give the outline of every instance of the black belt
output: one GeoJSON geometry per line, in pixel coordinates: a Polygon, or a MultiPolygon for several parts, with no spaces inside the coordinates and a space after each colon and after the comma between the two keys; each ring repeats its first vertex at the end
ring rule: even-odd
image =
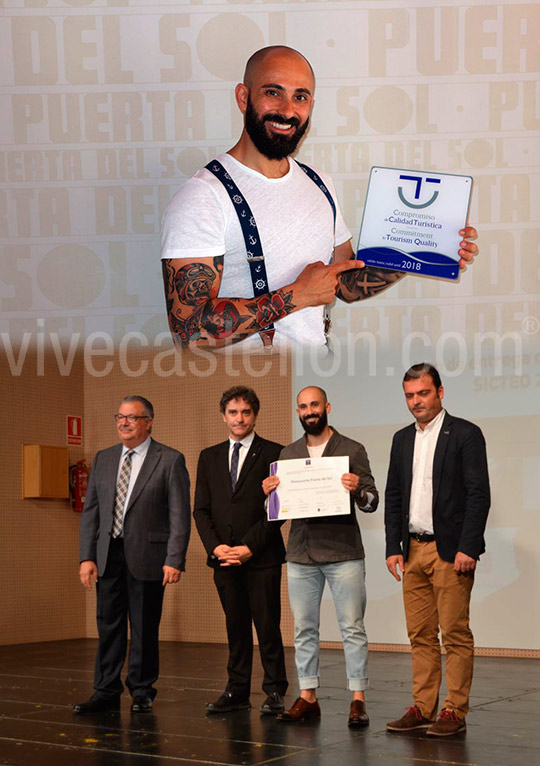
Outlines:
{"type": "Polygon", "coordinates": [[[425,533],[421,534],[412,532],[409,533],[409,537],[419,542],[431,542],[435,540],[435,534],[427,534],[425,533]]]}

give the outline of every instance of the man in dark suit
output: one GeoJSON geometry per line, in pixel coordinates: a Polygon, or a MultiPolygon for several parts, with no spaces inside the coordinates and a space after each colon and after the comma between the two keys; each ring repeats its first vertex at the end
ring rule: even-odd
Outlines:
{"type": "Polygon", "coordinates": [[[133,698],[131,710],[135,712],[151,712],[156,691],[153,686],[159,675],[158,637],[164,590],[167,583],[177,583],[184,568],[190,529],[189,479],[183,455],[176,450],[154,441],[150,436],[154,415],[152,404],[141,396],[129,396],[123,399],[115,416],[120,444],[98,452],[93,462],[80,529],[80,580],[89,591],[93,580],[97,584],[97,622],[99,639],[94,678],[94,693],[89,700],[74,706],[74,713],[84,714],[119,708],[123,685],[120,677],[127,650],[127,618],[131,628],[131,643],[126,684],[133,698]]]}
{"type": "Polygon", "coordinates": [[[403,571],[403,594],[408,633],[412,648],[414,705],[400,718],[387,724],[388,731],[407,731],[424,728],[430,736],[449,736],[465,730],[473,668],[474,641],[469,625],[469,603],[477,560],[485,550],[484,533],[490,502],[490,492],[485,443],[481,430],[472,423],[452,416],[441,407],[444,391],[438,371],[429,364],[416,364],[405,373],[403,384],[406,402],[417,423],[396,432],[393,441],[385,496],[386,564],[391,574],[400,582],[399,570],[403,571]],[[440,628],[446,654],[447,696],[436,719],[441,678],[441,658],[438,632],[440,628]]]}
{"type": "Polygon", "coordinates": [[[220,410],[229,434],[228,440],[202,451],[199,459],[196,484],[194,516],[199,535],[208,554],[208,565],[214,569],[214,580],[225,615],[229,648],[228,681],[225,691],[216,701],[207,704],[208,713],[220,713],[249,708],[253,650],[252,621],[256,628],[264,674],[262,687],[267,696],[261,708],[262,714],[274,714],[283,710],[287,683],[280,625],[281,608],[280,589],[284,548],[279,523],[267,521],[262,481],[268,475],[270,463],[278,459],[282,445],[260,438],[254,431],[260,404],[253,389],[237,386],[224,391],[220,403],[220,410]]]}

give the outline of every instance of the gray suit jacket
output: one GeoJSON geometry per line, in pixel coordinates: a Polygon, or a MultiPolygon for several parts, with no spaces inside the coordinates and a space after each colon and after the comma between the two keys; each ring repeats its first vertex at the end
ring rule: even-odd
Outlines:
{"type": "MultiPolygon", "coordinates": [[[[189,478],[181,452],[152,440],[145,459],[132,491],[124,520],[124,548],[127,565],[132,575],[139,580],[162,580],[162,565],[183,569],[190,531],[190,509],[189,478]]],[[[93,461],[80,528],[80,561],[89,560],[97,563],[99,576],[103,575],[107,564],[113,517],[116,483],[122,445],[118,444],[97,453],[93,461]]]]}
{"type": "MultiPolygon", "coordinates": [[[[368,456],[363,445],[342,435],[332,428],[333,433],[324,450],[323,456],[348,456],[350,460],[349,472],[357,474],[360,478],[359,488],[355,494],[351,494],[350,513],[345,515],[292,520],[287,550],[287,561],[306,564],[338,562],[348,560],[363,559],[365,555],[359,526],[354,508],[355,502],[362,511],[367,502],[366,492],[372,493],[373,499],[366,512],[374,512],[378,504],[378,494],[370,468],[368,456]]],[[[280,460],[309,457],[305,436],[281,450],[280,460]]]]}

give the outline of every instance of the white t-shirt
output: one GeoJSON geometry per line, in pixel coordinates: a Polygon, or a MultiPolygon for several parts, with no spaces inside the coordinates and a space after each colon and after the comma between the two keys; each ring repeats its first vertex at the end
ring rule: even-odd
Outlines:
{"type": "MultiPolygon", "coordinates": [[[[319,174],[334,198],[337,210],[335,232],[332,209],[325,195],[294,161],[290,161],[289,172],[281,178],[271,179],[245,166],[226,153],[217,158],[231,176],[250,206],[259,230],[270,292],[292,283],[308,263],[319,261],[329,264],[334,248],[349,240],[351,236],[340,211],[331,179],[324,173],[319,174]]],[[[214,175],[203,167],[176,192],[164,214],[162,225],[161,259],[191,259],[225,256],[219,297],[240,298],[253,298],[253,288],[246,256],[246,247],[237,214],[226,190],[214,175]]],[[[274,343],[277,347],[293,343],[311,346],[324,346],[323,306],[302,309],[276,322],[274,343]]],[[[260,336],[256,333],[237,346],[262,347],[260,336]]]]}

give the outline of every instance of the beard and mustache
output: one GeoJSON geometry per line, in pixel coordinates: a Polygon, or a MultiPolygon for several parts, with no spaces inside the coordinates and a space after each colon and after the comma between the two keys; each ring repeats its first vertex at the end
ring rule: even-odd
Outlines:
{"type": "Polygon", "coordinates": [[[269,113],[259,118],[249,97],[245,114],[245,128],[257,150],[267,158],[271,160],[281,160],[293,154],[309,125],[309,117],[302,125],[297,117],[286,118],[277,113],[269,113]],[[265,127],[266,122],[291,125],[297,129],[291,136],[279,135],[269,135],[265,127]]]}
{"type": "Polygon", "coordinates": [[[318,436],[324,431],[328,424],[328,417],[325,409],[320,415],[308,415],[299,418],[301,424],[306,434],[318,436]]]}

